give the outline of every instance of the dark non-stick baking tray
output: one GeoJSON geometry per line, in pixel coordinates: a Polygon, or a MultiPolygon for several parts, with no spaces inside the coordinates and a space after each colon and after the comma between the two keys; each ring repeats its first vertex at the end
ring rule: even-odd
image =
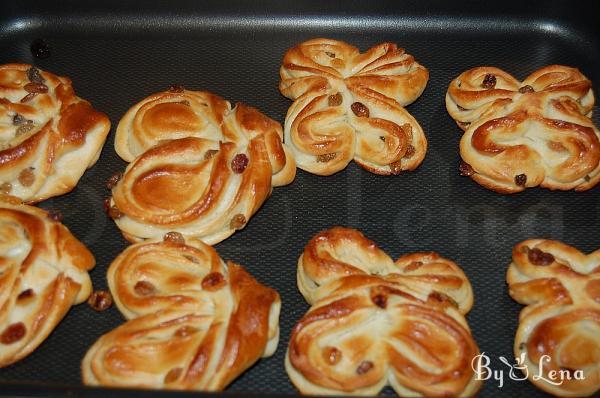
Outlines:
{"type": "MultiPolygon", "coordinates": [[[[514,243],[533,237],[557,238],[588,252],[600,246],[600,188],[581,193],[533,189],[509,197],[486,190],[458,174],[458,144],[461,133],[445,110],[444,97],[449,82],[467,68],[483,65],[498,66],[520,78],[549,63],[576,66],[594,82],[600,86],[600,34],[592,2],[566,1],[366,1],[322,2],[288,1],[252,2],[146,1],[142,2],[100,1],[39,2],[7,0],[0,5],[0,63],[19,62],[30,63],[73,80],[76,92],[110,117],[113,127],[98,164],[87,172],[72,193],[41,203],[42,208],[62,210],[65,224],[93,251],[98,263],[91,275],[96,288],[106,289],[105,273],[109,264],[127,245],[112,221],[104,215],[102,203],[108,193],[103,184],[111,174],[126,167],[113,150],[114,130],[121,116],[135,102],[172,84],[215,92],[232,101],[244,101],[283,123],[290,101],[278,93],[278,72],[283,53],[292,45],[313,37],[330,37],[351,42],[363,50],[384,40],[398,43],[430,70],[430,80],[422,97],[407,108],[424,128],[430,145],[426,157],[418,171],[381,178],[352,165],[332,177],[319,177],[300,171],[292,185],[277,189],[244,230],[216,246],[222,257],[243,263],[260,281],[279,290],[282,299],[280,347],[272,358],[263,359],[226,389],[232,395],[296,394],[284,370],[284,356],[291,328],[308,308],[296,286],[296,261],[305,244],[317,232],[335,225],[357,227],[394,257],[407,252],[433,250],[456,261],[467,272],[475,291],[475,305],[468,319],[478,346],[492,358],[492,367],[502,370],[501,355],[512,358],[513,339],[521,306],[509,298],[504,277],[514,243]],[[29,48],[35,39],[45,39],[52,53],[48,59],[35,59],[29,48]]],[[[82,388],[79,366],[85,351],[99,336],[124,322],[116,307],[98,314],[85,305],[74,307],[46,341],[32,355],[0,372],[0,396],[24,396],[163,397],[172,394],[82,388]]],[[[510,381],[507,376],[501,389],[494,380],[486,382],[479,396],[534,397],[546,396],[526,381],[510,381]]]]}

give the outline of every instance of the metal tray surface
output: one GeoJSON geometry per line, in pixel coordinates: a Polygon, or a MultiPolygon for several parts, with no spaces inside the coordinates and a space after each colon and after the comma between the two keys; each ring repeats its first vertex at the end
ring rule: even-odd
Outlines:
{"type": "MultiPolygon", "coordinates": [[[[176,83],[191,89],[212,91],[233,102],[241,100],[283,123],[290,101],[278,93],[278,71],[284,52],[295,44],[315,36],[342,39],[363,49],[384,41],[396,42],[430,70],[430,80],[423,95],[407,109],[424,128],[430,146],[425,159],[417,171],[383,178],[366,172],[353,163],[345,170],[331,177],[318,177],[299,170],[294,183],[278,189],[244,229],[215,247],[223,258],[241,262],[259,281],[278,290],[282,299],[280,346],[274,356],[260,361],[228,387],[226,395],[262,396],[270,394],[297,394],[284,369],[284,356],[291,329],[308,308],[296,286],[296,262],[306,243],[318,231],[337,225],[359,228],[394,258],[408,252],[433,250],[455,261],[466,271],[474,288],[475,304],[467,318],[480,349],[492,358],[491,368],[508,370],[497,358],[502,355],[510,359],[521,306],[509,297],[504,277],[514,244],[527,238],[540,237],[562,240],[588,253],[600,246],[600,188],[581,193],[531,189],[511,197],[488,191],[458,173],[460,131],[445,110],[444,97],[449,82],[461,72],[473,66],[494,65],[521,79],[542,66],[558,63],[577,67],[594,82],[600,86],[600,31],[592,16],[593,3],[560,1],[514,2],[431,1],[377,2],[243,2],[147,1],[139,4],[110,1],[96,2],[67,2],[39,4],[31,1],[3,2],[0,8],[0,63],[24,62],[72,79],[76,92],[110,117],[113,127],[98,164],[88,170],[72,193],[39,204],[46,209],[60,209],[64,215],[64,224],[95,253],[97,264],[91,274],[96,289],[106,289],[105,273],[109,264],[127,245],[113,222],[104,215],[102,201],[110,194],[103,185],[110,175],[126,167],[113,150],[115,126],[129,107],[146,96],[176,83]],[[42,38],[50,45],[51,57],[35,60],[29,49],[33,40],[42,38]]],[[[0,396],[61,397],[187,396],[192,394],[86,388],[81,386],[79,362],[96,338],[124,322],[116,307],[98,314],[85,304],[73,308],[43,344],[32,355],[0,372],[0,396]]],[[[502,389],[494,379],[485,383],[479,397],[546,397],[527,381],[511,381],[506,374],[502,389]]],[[[593,120],[600,125],[600,113],[596,107],[593,120]]]]}

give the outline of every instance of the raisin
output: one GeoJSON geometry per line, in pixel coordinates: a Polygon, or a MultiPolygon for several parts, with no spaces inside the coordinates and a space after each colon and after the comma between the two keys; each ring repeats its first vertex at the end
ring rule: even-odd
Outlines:
{"type": "Polygon", "coordinates": [[[356,372],[358,375],[362,375],[370,371],[374,366],[374,364],[370,361],[362,361],[360,365],[357,367],[356,372]]]}
{"type": "Polygon", "coordinates": [[[333,94],[328,96],[328,105],[331,106],[338,106],[342,104],[343,100],[343,99],[342,95],[338,92],[339,93],[333,94]]]}
{"type": "Polygon", "coordinates": [[[467,163],[463,161],[460,165],[459,167],[459,171],[461,176],[471,176],[475,173],[472,167],[467,163]]]}
{"type": "Polygon", "coordinates": [[[110,197],[103,199],[103,206],[105,213],[109,213],[111,206],[111,199],[110,197]]]}
{"type": "Polygon", "coordinates": [[[50,57],[51,53],[50,54],[50,49],[47,43],[42,39],[35,39],[30,46],[30,50],[32,54],[35,58],[41,59],[45,59],[50,57]]]}
{"type": "Polygon", "coordinates": [[[231,163],[231,167],[234,173],[240,174],[243,173],[247,166],[249,162],[249,161],[248,157],[244,154],[238,154],[232,159],[231,163]]]}
{"type": "Polygon", "coordinates": [[[586,175],[584,178],[585,181],[588,182],[592,179],[591,178],[589,175],[586,175]]]}
{"type": "Polygon", "coordinates": [[[415,153],[415,149],[413,145],[409,144],[407,147],[406,153],[405,154],[403,158],[406,159],[408,159],[412,157],[415,153]]]}
{"type": "Polygon", "coordinates": [[[528,258],[531,263],[538,266],[547,266],[552,264],[555,260],[553,255],[549,253],[543,252],[542,250],[535,248],[528,250],[528,258]]]}
{"type": "Polygon", "coordinates": [[[334,347],[327,347],[323,350],[323,354],[325,361],[331,365],[333,365],[338,364],[342,357],[342,352],[338,349],[334,347]]]}
{"type": "Polygon", "coordinates": [[[525,186],[525,185],[527,181],[527,176],[524,174],[520,174],[516,176],[515,176],[514,180],[516,185],[521,187],[525,186]]]}
{"type": "Polygon", "coordinates": [[[183,372],[183,368],[178,367],[171,369],[166,375],[164,379],[165,384],[166,383],[172,383],[178,380],[183,372]]]}
{"type": "Polygon", "coordinates": [[[523,94],[524,93],[530,93],[535,91],[533,87],[529,85],[522,86],[524,87],[519,88],[518,92],[523,94]]]}
{"type": "Polygon", "coordinates": [[[211,272],[205,276],[202,280],[201,285],[204,290],[215,291],[220,289],[226,284],[224,276],[218,272],[211,272]]]}
{"type": "Polygon", "coordinates": [[[495,75],[491,74],[486,74],[482,82],[481,87],[487,89],[492,89],[495,87],[496,83],[496,79],[495,75]]]}
{"type": "Polygon", "coordinates": [[[384,142],[386,142],[386,138],[383,136],[379,136],[379,139],[384,142]]]}
{"type": "Polygon", "coordinates": [[[40,70],[34,66],[31,67],[31,68],[27,70],[27,76],[29,81],[33,83],[37,83],[41,84],[45,83],[45,80],[41,74],[40,70]]]}
{"type": "Polygon", "coordinates": [[[331,58],[336,58],[336,54],[332,52],[326,51],[325,54],[331,58]]]}
{"type": "Polygon", "coordinates": [[[169,92],[180,93],[184,92],[185,88],[181,85],[173,84],[169,86],[168,90],[169,92]]]}
{"type": "Polygon", "coordinates": [[[369,109],[363,104],[359,102],[355,102],[351,105],[351,109],[356,116],[359,117],[364,117],[368,118],[369,116],[369,109]]]}
{"type": "Polygon", "coordinates": [[[167,232],[163,237],[163,241],[170,242],[178,244],[185,244],[185,240],[184,236],[180,233],[175,231],[170,231],[172,232],[167,232]]]}
{"type": "Polygon", "coordinates": [[[9,195],[12,190],[12,185],[10,182],[6,182],[0,185],[0,191],[3,193],[9,195]]]}
{"type": "Polygon", "coordinates": [[[33,289],[30,288],[23,291],[17,296],[17,301],[22,301],[30,298],[34,296],[34,292],[33,289]]]}
{"type": "Polygon", "coordinates": [[[104,311],[108,309],[112,304],[112,297],[110,293],[102,290],[98,290],[93,292],[88,299],[88,303],[93,310],[98,311],[104,311]]]}
{"type": "Polygon", "coordinates": [[[16,113],[13,117],[13,125],[17,125],[16,126],[24,124],[27,120],[26,118],[18,113],[16,113]]]}
{"type": "Polygon", "coordinates": [[[23,97],[20,101],[22,103],[26,103],[33,99],[37,94],[38,93],[28,93],[27,95],[23,97]]]}
{"type": "Polygon", "coordinates": [[[156,293],[156,289],[154,285],[152,283],[145,281],[138,281],[134,286],[134,290],[137,295],[142,296],[148,296],[153,295],[156,293]]]}
{"type": "Polygon", "coordinates": [[[385,295],[381,294],[377,294],[373,296],[372,295],[371,299],[374,304],[379,307],[385,309],[387,305],[387,298],[385,295]]]}
{"type": "Polygon", "coordinates": [[[12,344],[20,340],[25,336],[26,332],[26,328],[23,322],[18,322],[7,327],[0,336],[0,343],[7,345],[12,344]]]}
{"type": "Polygon", "coordinates": [[[115,206],[111,206],[108,210],[108,215],[110,218],[114,220],[122,218],[125,215],[115,206]]]}
{"type": "Polygon", "coordinates": [[[391,174],[394,175],[398,175],[402,172],[402,168],[401,161],[397,161],[395,162],[394,162],[389,165],[391,174]]]}
{"type": "Polygon", "coordinates": [[[45,84],[41,83],[29,83],[24,86],[24,89],[29,93],[37,93],[35,94],[42,93],[46,93],[48,92],[48,88],[45,84]]]}
{"type": "Polygon", "coordinates": [[[22,170],[19,175],[18,178],[19,182],[25,187],[29,187],[34,184],[35,178],[34,174],[33,172],[34,168],[30,167],[27,168],[22,170]]]}
{"type": "Polygon", "coordinates": [[[60,210],[53,209],[49,211],[47,215],[50,220],[57,222],[61,222],[63,219],[63,215],[60,211],[60,210]]]}
{"type": "Polygon", "coordinates": [[[205,152],[204,159],[207,160],[208,160],[214,157],[218,152],[218,150],[210,149],[205,152]]]}
{"type": "Polygon", "coordinates": [[[105,185],[108,190],[112,190],[118,183],[122,178],[124,173],[120,172],[116,172],[108,178],[105,185]]]}
{"type": "Polygon", "coordinates": [[[319,163],[326,163],[334,159],[337,155],[337,153],[333,152],[335,153],[327,153],[325,154],[317,155],[316,160],[319,163]]]}
{"type": "Polygon", "coordinates": [[[231,219],[230,224],[230,228],[236,230],[242,229],[245,225],[247,221],[244,215],[242,214],[237,214],[231,219]]]}

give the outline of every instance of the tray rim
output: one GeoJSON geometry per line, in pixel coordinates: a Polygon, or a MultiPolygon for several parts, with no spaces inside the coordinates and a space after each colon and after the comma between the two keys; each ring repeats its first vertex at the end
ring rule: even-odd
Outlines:
{"type": "MultiPolygon", "coordinates": [[[[332,30],[350,28],[367,30],[375,23],[377,30],[386,27],[430,32],[447,27],[446,20],[463,21],[462,29],[477,27],[499,18],[507,18],[501,23],[493,23],[489,29],[491,33],[508,32],[515,34],[534,31],[539,34],[580,40],[584,46],[595,52],[600,46],[600,24],[595,23],[592,12],[585,12],[596,4],[593,0],[579,0],[577,9],[569,0],[533,0],[526,3],[516,0],[510,0],[494,5],[494,10],[490,14],[489,3],[475,0],[463,0],[457,3],[440,0],[385,0],[365,5],[363,0],[347,0],[341,8],[338,2],[327,4],[324,10],[322,2],[310,0],[297,0],[289,4],[274,0],[263,0],[257,3],[240,0],[222,2],[218,0],[203,0],[201,8],[195,0],[172,0],[168,3],[152,0],[141,11],[135,1],[104,0],[100,3],[89,0],[70,0],[62,2],[58,12],[53,3],[23,0],[5,5],[0,17],[0,41],[15,37],[28,37],[46,31],[70,34],[80,29],[99,30],[100,34],[131,34],[131,30],[159,29],[152,34],[162,35],[169,32],[169,24],[192,26],[203,25],[201,32],[225,30],[237,21],[243,29],[272,29],[328,27],[332,30]],[[343,23],[332,27],[331,22],[336,20],[343,23]],[[159,24],[166,18],[170,20],[168,24],[159,24]],[[119,16],[118,23],[109,23],[119,16]],[[302,26],[307,20],[311,24],[302,26]],[[324,17],[323,11],[330,13],[324,17]]],[[[250,398],[269,396],[298,397],[302,395],[239,390],[235,391],[212,392],[96,387],[49,382],[30,383],[0,380],[0,397],[104,397],[109,393],[116,398],[127,397],[147,397],[225,396],[250,398]]],[[[280,349],[288,343],[280,341],[280,349]]]]}

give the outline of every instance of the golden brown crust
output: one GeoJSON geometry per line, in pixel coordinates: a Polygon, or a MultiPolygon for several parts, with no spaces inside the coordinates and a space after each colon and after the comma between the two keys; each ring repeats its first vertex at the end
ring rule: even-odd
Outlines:
{"type": "Polygon", "coordinates": [[[540,186],[551,189],[584,191],[593,188],[600,180],[600,132],[590,119],[594,101],[591,82],[575,68],[553,65],[539,69],[521,83],[503,70],[491,67],[479,67],[468,70],[451,82],[446,97],[446,109],[465,132],[460,143],[461,158],[475,170],[471,177],[482,186],[503,193],[515,193],[530,187],[540,186]]]}
{"type": "Polygon", "coordinates": [[[473,297],[470,283],[462,271],[456,264],[433,253],[416,253],[404,256],[394,262],[371,241],[355,230],[337,227],[317,234],[308,244],[298,262],[298,287],[312,307],[293,329],[286,359],[286,369],[294,385],[304,394],[351,395],[375,395],[388,383],[400,396],[426,396],[430,397],[471,396],[477,392],[481,382],[476,379],[470,362],[479,352],[464,317],[472,305],[473,297]]]}
{"type": "Polygon", "coordinates": [[[277,292],[260,284],[240,266],[231,262],[225,264],[214,249],[197,240],[188,239],[186,243],[154,240],[130,246],[111,264],[107,277],[116,305],[129,321],[101,337],[88,351],[82,363],[83,382],[88,385],[125,386],[211,391],[220,391],[260,358],[271,355],[276,350],[279,334],[278,322],[280,302],[277,292]]]}
{"type": "Polygon", "coordinates": [[[122,216],[115,221],[128,240],[135,241],[160,237],[170,231],[178,231],[186,236],[199,238],[210,244],[217,243],[243,227],[271,193],[272,187],[290,183],[295,177],[295,162],[282,142],[281,126],[255,109],[239,103],[233,110],[228,102],[213,94],[186,90],[179,92],[167,91],[150,96],[131,108],[119,123],[115,145],[118,153],[126,160],[133,160],[114,189],[111,205],[117,207],[122,216]]]}
{"type": "Polygon", "coordinates": [[[600,249],[586,256],[576,249],[558,241],[538,239],[531,239],[520,243],[513,248],[513,260],[508,269],[507,280],[511,297],[520,303],[527,305],[521,312],[514,344],[515,357],[523,359],[522,364],[528,368],[528,379],[539,388],[556,396],[565,397],[592,396],[600,390],[600,249]],[[581,372],[583,380],[576,380],[576,372],[581,372]],[[550,371],[556,371],[557,375],[554,379],[550,377],[550,371]],[[545,380],[554,380],[554,385],[545,380]],[[538,366],[543,361],[543,369],[538,366]],[[558,376],[562,370],[563,376],[558,376]]]}
{"type": "Polygon", "coordinates": [[[3,137],[0,143],[0,184],[4,193],[15,196],[28,203],[35,203],[51,197],[63,194],[72,190],[86,169],[92,166],[97,160],[110,129],[110,122],[107,116],[97,111],[87,102],[76,96],[69,79],[36,69],[26,64],[6,64],[0,66],[0,121],[3,126],[3,137]]]}
{"type": "Polygon", "coordinates": [[[68,230],[64,225],[50,219],[45,211],[34,207],[15,203],[14,198],[1,198],[0,203],[0,368],[7,366],[27,356],[39,346],[67,313],[71,306],[83,302],[91,292],[91,282],[87,272],[94,267],[95,261],[93,255],[68,230]]]}
{"type": "Polygon", "coordinates": [[[402,107],[415,101],[422,94],[428,80],[428,71],[402,49],[391,43],[382,43],[361,54],[358,49],[344,42],[327,39],[314,39],[299,44],[286,52],[280,71],[280,92],[288,98],[295,100],[288,111],[285,122],[285,142],[291,149],[300,168],[318,175],[331,175],[345,168],[353,158],[360,166],[376,174],[389,175],[415,169],[423,160],[427,147],[427,142],[419,123],[402,107]]]}

